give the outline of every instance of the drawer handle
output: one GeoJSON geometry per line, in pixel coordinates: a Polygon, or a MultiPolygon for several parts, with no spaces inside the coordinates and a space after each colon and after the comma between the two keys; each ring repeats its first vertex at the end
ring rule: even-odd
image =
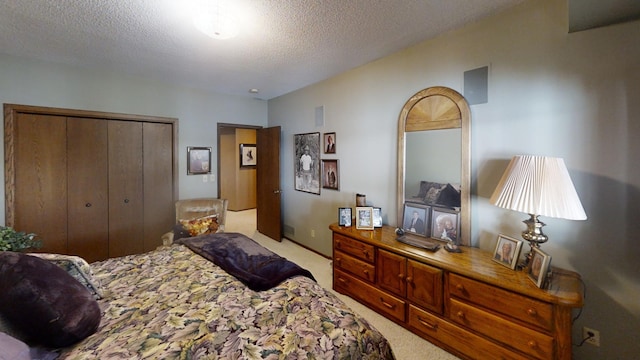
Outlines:
{"type": "Polygon", "coordinates": [[[465,315],[463,311],[458,311],[456,315],[459,318],[464,320],[465,319],[465,315]]]}
{"type": "Polygon", "coordinates": [[[538,344],[534,340],[530,340],[528,343],[528,346],[532,349],[536,349],[538,348],[538,344]]]}
{"type": "Polygon", "coordinates": [[[340,240],[336,240],[335,243],[336,243],[336,247],[339,248],[341,247],[341,242],[340,240]]]}
{"type": "Polygon", "coordinates": [[[463,292],[465,290],[463,285],[462,284],[458,284],[457,283],[456,288],[459,292],[463,292]]]}
{"type": "Polygon", "coordinates": [[[529,308],[527,311],[527,314],[531,316],[535,316],[537,315],[537,311],[533,308],[529,308]]]}
{"type": "Polygon", "coordinates": [[[347,284],[348,282],[346,279],[342,278],[338,278],[338,281],[344,284],[347,284]]]}
{"type": "Polygon", "coordinates": [[[335,260],[339,267],[340,265],[341,267],[341,258],[336,258],[336,260],[335,260]]]}
{"type": "Polygon", "coordinates": [[[400,273],[399,275],[398,273],[398,277],[401,281],[402,280],[405,278],[404,274],[400,273]]]}
{"type": "Polygon", "coordinates": [[[364,274],[369,275],[369,270],[365,269],[363,271],[364,274]]]}
{"type": "Polygon", "coordinates": [[[418,316],[418,321],[424,326],[431,330],[437,330],[437,324],[431,324],[427,322],[428,321],[422,319],[422,318],[418,316]]]}
{"type": "Polygon", "coordinates": [[[385,302],[383,298],[380,298],[381,303],[386,307],[393,310],[395,307],[395,305],[390,304],[386,302],[385,302]]]}
{"type": "Polygon", "coordinates": [[[363,254],[364,254],[366,258],[369,258],[370,255],[368,250],[363,250],[363,254]]]}
{"type": "Polygon", "coordinates": [[[407,283],[412,283],[413,280],[411,276],[409,276],[405,279],[407,283]]]}

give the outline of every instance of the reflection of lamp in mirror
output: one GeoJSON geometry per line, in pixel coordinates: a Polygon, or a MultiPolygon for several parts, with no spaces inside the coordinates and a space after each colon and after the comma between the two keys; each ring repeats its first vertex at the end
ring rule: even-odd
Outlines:
{"type": "MultiPolygon", "coordinates": [[[[544,216],[574,220],[586,220],[586,215],[562,158],[522,155],[513,157],[493,194],[490,199],[490,203],[499,207],[530,214],[530,218],[524,221],[528,229],[522,232],[522,237],[527,240],[532,248],[539,248],[541,244],[547,241],[548,237],[542,232],[542,228],[545,224],[538,220],[538,216],[544,216]]],[[[527,266],[532,256],[530,251],[522,266],[527,266]]]]}

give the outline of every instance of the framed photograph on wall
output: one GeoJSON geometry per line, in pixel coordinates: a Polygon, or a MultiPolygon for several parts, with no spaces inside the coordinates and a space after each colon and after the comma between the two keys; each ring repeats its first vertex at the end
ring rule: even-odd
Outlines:
{"type": "Polygon", "coordinates": [[[320,157],[321,152],[320,143],[320,132],[314,133],[294,134],[294,182],[295,190],[320,195],[321,170],[320,157]]]}
{"type": "Polygon", "coordinates": [[[256,144],[239,144],[240,149],[239,153],[240,157],[240,168],[251,168],[256,167],[257,163],[257,149],[256,144]]]}
{"type": "Polygon", "coordinates": [[[356,228],[363,230],[374,230],[373,219],[373,207],[356,207],[356,228]]]}
{"type": "Polygon", "coordinates": [[[187,175],[203,174],[207,174],[211,173],[211,147],[187,147],[187,175]]]}
{"type": "Polygon", "coordinates": [[[532,253],[532,257],[529,265],[527,269],[527,274],[530,279],[540,288],[544,287],[545,282],[546,278],[550,265],[551,260],[551,256],[545,253],[538,248],[532,247],[531,249],[532,253]]]}
{"type": "Polygon", "coordinates": [[[338,160],[332,160],[322,159],[322,187],[328,189],[339,190],[339,181],[338,160]]]}
{"type": "Polygon", "coordinates": [[[460,226],[460,219],[459,212],[450,209],[433,207],[432,212],[431,237],[438,240],[449,241],[457,245],[458,243],[458,237],[460,226]]]}
{"type": "Polygon", "coordinates": [[[500,234],[495,248],[493,256],[493,260],[499,263],[514,270],[518,261],[523,241],[500,234]]]}
{"type": "Polygon", "coordinates": [[[403,229],[405,232],[426,237],[428,236],[429,225],[430,207],[425,205],[410,203],[404,203],[403,220],[403,229]]]}
{"type": "Polygon", "coordinates": [[[382,212],[380,207],[373,207],[373,224],[375,228],[380,228],[383,226],[382,219],[382,212]]]}
{"type": "Polygon", "coordinates": [[[336,142],[336,135],[335,131],[330,133],[325,133],[323,134],[324,142],[324,146],[323,146],[325,155],[326,154],[335,154],[336,152],[336,148],[335,150],[336,145],[335,140],[336,142]]]}
{"type": "Polygon", "coordinates": [[[341,226],[350,227],[352,224],[352,208],[348,207],[340,207],[338,210],[338,225],[341,226]]]}

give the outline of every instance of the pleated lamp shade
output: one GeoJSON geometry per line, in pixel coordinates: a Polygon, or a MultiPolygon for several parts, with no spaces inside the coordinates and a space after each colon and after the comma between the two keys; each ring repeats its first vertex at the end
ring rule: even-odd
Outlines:
{"type": "Polygon", "coordinates": [[[559,158],[523,155],[513,157],[493,194],[490,199],[490,203],[499,207],[529,214],[574,220],[585,220],[587,217],[568,172],[563,159],[559,158]]]}

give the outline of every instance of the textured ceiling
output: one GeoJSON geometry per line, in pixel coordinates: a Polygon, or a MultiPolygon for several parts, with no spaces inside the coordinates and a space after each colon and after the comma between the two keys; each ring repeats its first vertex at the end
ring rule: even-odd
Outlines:
{"type": "Polygon", "coordinates": [[[190,20],[186,5],[191,0],[0,0],[0,53],[80,66],[97,71],[113,71],[142,76],[223,93],[268,99],[290,92],[375,60],[448,31],[499,12],[525,0],[233,0],[240,11],[240,34],[230,40],[215,40],[198,32],[190,20]],[[250,87],[260,89],[259,94],[249,94],[250,87]]]}

